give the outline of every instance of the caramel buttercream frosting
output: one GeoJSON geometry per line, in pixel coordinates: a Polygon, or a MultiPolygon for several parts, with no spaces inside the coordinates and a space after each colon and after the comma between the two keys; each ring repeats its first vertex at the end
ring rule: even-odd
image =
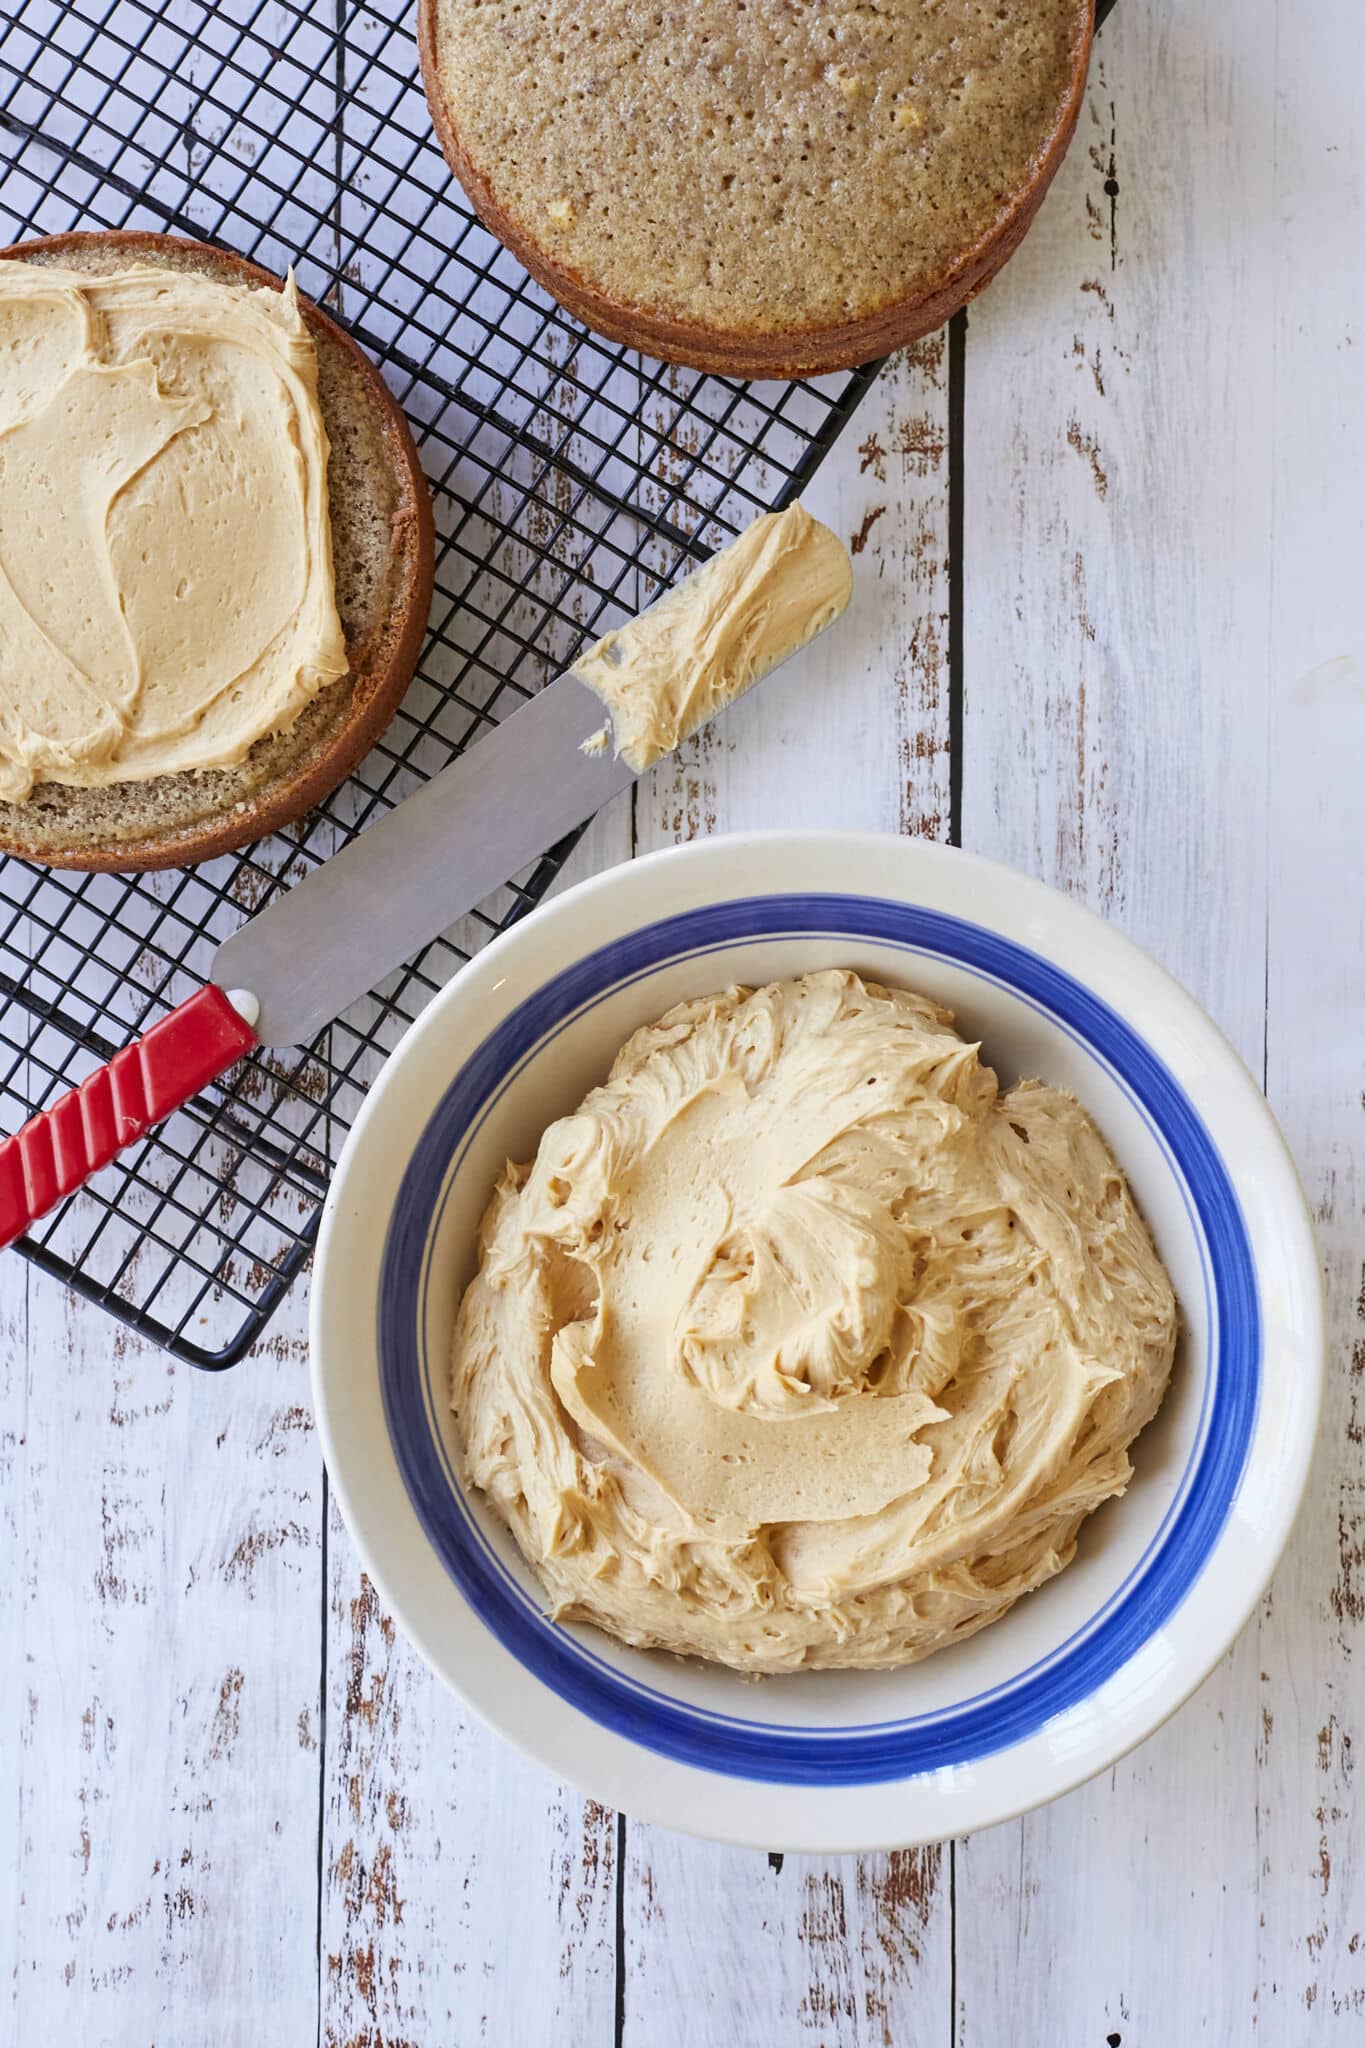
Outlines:
{"type": "MultiPolygon", "coordinates": [[[[628,624],[605,635],[574,664],[573,671],[595,691],[609,713],[616,752],[636,771],[646,770],[832,623],[846,609],[852,589],[851,557],[839,537],[795,502],[783,512],[761,515],[733,542],[628,624]]],[[[585,750],[601,751],[609,740],[605,729],[585,741],[585,750]]]]}
{"type": "Polygon", "coordinates": [[[347,661],[334,595],[327,485],[328,442],[318,401],[316,357],[291,278],[283,294],[143,264],[102,275],[12,260],[0,263],[0,798],[21,803],[40,781],[87,788],[239,763],[259,739],[290,726],[322,687],[346,673],[347,661]]]}
{"type": "Polygon", "coordinates": [[[1158,1408],[1172,1368],[1178,1321],[1172,1287],[1119,1168],[1090,1116],[1071,1096],[1032,1080],[1004,1090],[945,1010],[922,997],[833,971],[681,1004],[625,1043],[604,1086],[544,1133],[533,1162],[506,1168],[482,1224],[478,1270],[459,1308],[452,1393],[466,1475],[503,1516],[559,1616],[592,1622],[629,1643],[704,1656],[755,1674],[821,1666],[894,1667],[971,1635],[1069,1562],[1086,1515],[1128,1485],[1130,1443],[1158,1408]]]}

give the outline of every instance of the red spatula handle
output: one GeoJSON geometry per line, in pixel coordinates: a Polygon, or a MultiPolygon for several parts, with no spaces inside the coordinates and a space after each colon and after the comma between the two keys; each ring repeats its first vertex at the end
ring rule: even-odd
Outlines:
{"type": "Polygon", "coordinates": [[[180,1005],[83,1082],[25,1124],[16,1135],[0,1142],[0,1248],[9,1244],[64,1197],[258,1044],[255,1034],[218,986],[210,984],[180,1005]]]}

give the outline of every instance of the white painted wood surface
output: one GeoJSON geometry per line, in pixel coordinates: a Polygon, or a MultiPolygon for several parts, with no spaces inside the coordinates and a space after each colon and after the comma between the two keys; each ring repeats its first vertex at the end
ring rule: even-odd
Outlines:
{"type": "MultiPolygon", "coordinates": [[[[1042,1813],[942,1849],[889,1857],[772,1860],[679,1839],[586,1806],[466,1719],[394,1633],[329,1506],[308,1413],[301,1292],[248,1363],[216,1380],[173,1366],[12,1258],[0,1269],[0,2040],[131,2044],[699,2048],[808,2043],[850,2048],[1339,2043],[1365,2039],[1365,1868],[1352,1835],[1353,1772],[1365,1735],[1365,873],[1365,661],[1359,593],[1365,541],[1365,233],[1359,20],[1351,0],[1249,0],[1236,10],[1123,0],[1101,38],[1082,133],[1028,243],[970,315],[964,359],[961,837],[1080,893],[1144,943],[1204,1000],[1269,1089],[1320,1220],[1332,1334],[1326,1426],[1304,1516],[1262,1611],[1200,1694],[1125,1764],[1042,1813]]],[[[845,824],[948,836],[955,808],[950,762],[947,355],[936,341],[890,367],[809,499],[857,545],[858,610],[841,635],[594,826],[576,872],[696,833],[754,825],[845,824]]]]}

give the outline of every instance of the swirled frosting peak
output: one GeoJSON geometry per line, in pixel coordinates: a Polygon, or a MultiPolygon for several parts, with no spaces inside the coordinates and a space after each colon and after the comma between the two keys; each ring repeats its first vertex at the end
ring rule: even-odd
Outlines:
{"type": "Polygon", "coordinates": [[[691,1652],[754,1671],[905,1662],[979,1629],[1069,1561],[1084,1516],[1129,1480],[1128,1444],[1157,1408],[1171,1369],[1177,1325],[1173,1291],[1119,1170],[1089,1115],[1068,1095],[1029,1081],[1004,1092],[946,1012],[922,998],[831,971],[682,1004],[627,1041],[604,1085],[544,1134],[533,1162],[507,1168],[483,1224],[479,1269],[462,1302],[454,1348],[453,1396],[469,1479],[491,1497],[562,1614],[592,1620],[628,1642],[691,1652]]]}

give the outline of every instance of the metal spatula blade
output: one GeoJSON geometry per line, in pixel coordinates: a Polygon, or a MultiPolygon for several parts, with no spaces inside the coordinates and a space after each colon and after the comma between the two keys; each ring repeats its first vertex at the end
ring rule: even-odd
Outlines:
{"type": "Polygon", "coordinates": [[[609,752],[583,753],[582,742],[604,721],[601,701],[571,672],[566,672],[474,744],[452,764],[220,945],[213,959],[212,978],[223,989],[250,991],[259,1006],[253,1027],[264,1045],[306,1045],[339,1013],[636,779],[629,766],[609,752]]]}

